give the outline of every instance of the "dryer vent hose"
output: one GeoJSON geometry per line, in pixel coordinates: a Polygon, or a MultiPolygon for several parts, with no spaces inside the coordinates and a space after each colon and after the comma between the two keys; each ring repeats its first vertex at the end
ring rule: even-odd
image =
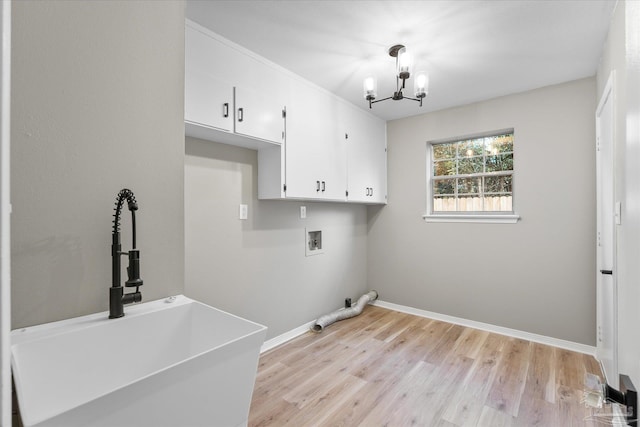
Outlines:
{"type": "Polygon", "coordinates": [[[338,321],[354,317],[360,314],[365,306],[369,303],[375,301],[378,297],[377,291],[373,290],[360,297],[355,305],[349,308],[340,309],[322,316],[316,320],[316,322],[312,325],[311,330],[319,333],[327,326],[338,321]]]}

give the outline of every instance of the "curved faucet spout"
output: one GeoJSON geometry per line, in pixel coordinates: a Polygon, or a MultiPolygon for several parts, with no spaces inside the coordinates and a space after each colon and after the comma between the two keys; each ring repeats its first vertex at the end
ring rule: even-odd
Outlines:
{"type": "Polygon", "coordinates": [[[133,239],[132,244],[134,250],[136,247],[136,241],[135,212],[138,208],[137,202],[134,193],[130,190],[125,188],[118,193],[117,198],[113,223],[113,234],[119,233],[120,229],[120,217],[123,205],[125,200],[126,200],[128,204],[128,208],[131,212],[132,218],[132,235],[133,239]]]}
{"type": "Polygon", "coordinates": [[[138,208],[134,193],[130,190],[125,188],[118,193],[117,198],[113,223],[112,240],[112,285],[110,289],[110,313],[109,318],[118,318],[124,316],[124,305],[129,303],[140,302],[142,298],[139,288],[143,283],[140,274],[139,264],[140,252],[136,247],[136,229],[135,212],[138,208]],[[128,252],[121,252],[120,233],[120,216],[125,199],[132,216],[132,243],[133,249],[128,252]],[[125,284],[126,287],[135,287],[136,291],[124,295],[124,290],[121,284],[121,267],[120,256],[129,254],[129,266],[127,267],[128,279],[125,284]]]}

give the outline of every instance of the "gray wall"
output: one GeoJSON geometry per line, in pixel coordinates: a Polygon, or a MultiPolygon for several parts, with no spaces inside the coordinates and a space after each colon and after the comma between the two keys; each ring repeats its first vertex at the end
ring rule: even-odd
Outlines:
{"type": "MultiPolygon", "coordinates": [[[[137,217],[144,301],[183,292],[184,259],[183,202],[184,144],[183,99],[184,63],[184,3],[177,1],[150,2],[76,1],[13,1],[12,110],[12,300],[13,328],[57,320],[108,309],[108,291],[111,281],[110,233],[115,196],[122,187],[129,187],[135,192],[140,206],[137,217]]],[[[123,223],[123,249],[130,249],[130,216],[126,214],[123,223]]]]}
{"type": "Polygon", "coordinates": [[[595,78],[590,78],[479,103],[389,122],[388,127],[388,147],[389,205],[383,209],[371,208],[369,212],[368,257],[368,277],[370,286],[379,291],[383,300],[416,308],[595,346],[595,165],[594,144],[595,78]],[[465,135],[511,127],[515,128],[515,150],[514,203],[521,220],[516,224],[425,223],[422,218],[426,208],[425,165],[426,141],[465,135]]]}
{"type": "MultiPolygon", "coordinates": [[[[299,220],[299,203],[256,200],[256,160],[254,151],[193,140],[187,142],[185,167],[183,121],[183,61],[184,11],[182,2],[53,2],[13,2],[12,205],[13,328],[105,310],[110,276],[110,223],[115,193],[124,186],[134,190],[140,202],[139,230],[145,301],[182,292],[269,326],[271,338],[341,305],[342,299],[375,288],[387,301],[593,345],[595,323],[594,260],[593,113],[595,106],[595,81],[590,79],[389,123],[389,206],[369,209],[368,224],[365,206],[307,203],[308,220],[299,220]],[[425,224],[421,218],[425,205],[425,141],[507,127],[516,128],[516,204],[522,220],[517,225],[425,224]],[[321,256],[304,257],[304,226],[323,227],[327,252],[321,256]],[[187,284],[184,288],[184,229],[183,192],[186,200],[187,284]],[[236,211],[240,202],[250,205],[249,221],[238,221],[236,211]],[[490,267],[498,260],[505,266],[501,275],[490,267]]],[[[129,224],[125,217],[123,230],[127,249],[129,224]]]]}
{"type": "Polygon", "coordinates": [[[345,297],[357,298],[366,290],[367,240],[366,206],[331,203],[257,200],[257,151],[190,138],[186,138],[185,166],[185,289],[187,295],[222,309],[268,326],[268,338],[272,338],[315,319],[322,314],[341,307],[345,297]],[[305,257],[305,227],[322,229],[324,254],[305,257]],[[238,220],[238,210],[241,203],[249,206],[248,220],[238,220]],[[299,219],[300,205],[307,206],[307,219],[299,219]]]}

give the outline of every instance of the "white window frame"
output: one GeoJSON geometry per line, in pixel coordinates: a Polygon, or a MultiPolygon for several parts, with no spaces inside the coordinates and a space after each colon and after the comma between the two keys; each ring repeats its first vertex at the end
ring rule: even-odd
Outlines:
{"type": "MultiPolygon", "coordinates": [[[[449,143],[469,139],[473,139],[497,135],[505,133],[514,133],[515,139],[515,133],[513,128],[498,130],[457,137],[438,140],[427,141],[426,146],[426,163],[427,167],[426,186],[426,214],[423,215],[423,219],[427,222],[447,222],[470,223],[499,223],[512,224],[517,222],[520,218],[515,209],[515,165],[511,174],[514,178],[512,181],[512,211],[498,212],[491,211],[483,212],[433,212],[433,146],[438,144],[449,143]]],[[[460,177],[456,175],[451,178],[460,177]]]]}

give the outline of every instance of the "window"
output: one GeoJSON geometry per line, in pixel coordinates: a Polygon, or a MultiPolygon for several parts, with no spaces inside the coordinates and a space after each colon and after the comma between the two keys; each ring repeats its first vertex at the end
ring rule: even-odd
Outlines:
{"type": "Polygon", "coordinates": [[[514,214],[513,203],[513,183],[514,133],[512,129],[443,141],[433,141],[427,143],[429,171],[427,179],[428,203],[426,220],[479,220],[483,222],[514,222],[519,218],[514,214]]]}

